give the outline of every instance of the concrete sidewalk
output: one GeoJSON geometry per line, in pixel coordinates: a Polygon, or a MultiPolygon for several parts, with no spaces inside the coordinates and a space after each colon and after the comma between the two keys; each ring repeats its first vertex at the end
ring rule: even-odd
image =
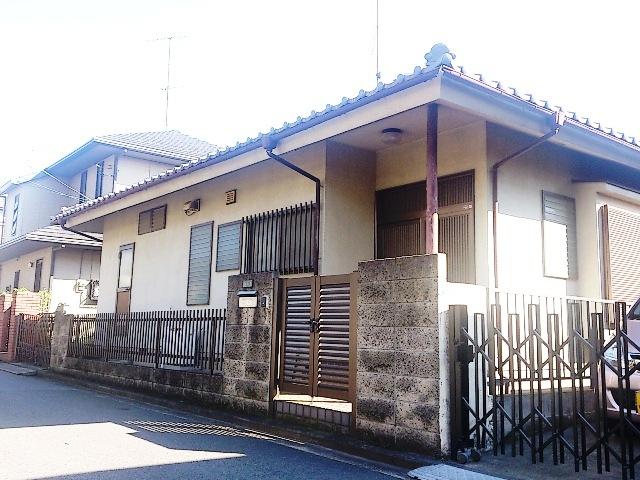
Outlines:
{"type": "Polygon", "coordinates": [[[33,376],[37,375],[39,370],[43,370],[41,368],[14,363],[9,363],[0,361],[0,371],[16,375],[33,376]]]}

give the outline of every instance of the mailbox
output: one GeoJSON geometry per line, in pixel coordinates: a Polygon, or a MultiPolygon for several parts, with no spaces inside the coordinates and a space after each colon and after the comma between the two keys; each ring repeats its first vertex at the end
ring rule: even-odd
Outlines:
{"type": "Polygon", "coordinates": [[[241,308],[258,308],[258,296],[256,290],[241,290],[237,292],[238,298],[238,306],[241,308]]]}

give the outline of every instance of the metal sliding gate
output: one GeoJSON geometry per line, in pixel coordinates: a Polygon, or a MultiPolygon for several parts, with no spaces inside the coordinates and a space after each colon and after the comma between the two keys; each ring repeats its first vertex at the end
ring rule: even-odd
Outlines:
{"type": "Polygon", "coordinates": [[[622,479],[640,478],[637,471],[640,458],[640,347],[630,337],[637,321],[627,321],[626,304],[578,299],[499,294],[489,306],[488,313],[467,313],[467,306],[451,306],[450,311],[451,391],[452,407],[451,411],[452,453],[464,462],[471,453],[471,458],[478,459],[478,453],[486,449],[496,455],[525,456],[533,463],[572,464],[576,471],[587,470],[619,472],[622,479]]]}
{"type": "Polygon", "coordinates": [[[279,386],[282,392],[293,393],[347,400],[352,400],[355,388],[355,275],[319,276],[281,279],[280,346],[279,386]]]}

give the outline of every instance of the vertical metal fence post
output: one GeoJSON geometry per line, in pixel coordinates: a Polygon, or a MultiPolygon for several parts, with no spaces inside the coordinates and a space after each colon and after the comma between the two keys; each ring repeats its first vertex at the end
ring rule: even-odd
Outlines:
{"type": "Polygon", "coordinates": [[[154,354],[155,362],[155,367],[156,369],[160,368],[160,352],[161,346],[162,324],[162,315],[156,315],[156,327],[155,350],[154,354]]]}

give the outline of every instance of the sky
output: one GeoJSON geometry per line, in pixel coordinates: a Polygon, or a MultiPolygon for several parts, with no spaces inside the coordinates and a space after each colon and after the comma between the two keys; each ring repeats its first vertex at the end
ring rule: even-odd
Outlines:
{"type": "MultiPolygon", "coordinates": [[[[167,36],[173,36],[168,126],[224,147],[258,134],[358,93],[376,86],[376,0],[208,0],[0,0],[0,180],[23,176],[51,164],[97,135],[165,129],[165,91],[167,72],[167,36]]],[[[456,55],[456,64],[591,118],[634,136],[640,136],[640,96],[637,91],[640,1],[459,1],[379,0],[379,63],[383,83],[425,64],[424,55],[437,42],[445,42],[456,55]]]]}

